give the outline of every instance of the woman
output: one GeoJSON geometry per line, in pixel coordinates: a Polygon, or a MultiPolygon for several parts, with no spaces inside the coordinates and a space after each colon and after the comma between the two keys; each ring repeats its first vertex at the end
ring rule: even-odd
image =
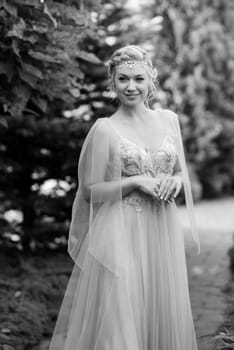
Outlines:
{"type": "Polygon", "coordinates": [[[120,103],[118,109],[111,117],[98,119],[89,131],[81,151],[78,170],[79,188],[73,205],[72,218],[69,236],[69,252],[75,263],[71,278],[69,282],[51,342],[50,350],[197,350],[189,296],[183,236],[178,217],[175,200],[183,185],[194,239],[199,243],[193,219],[191,190],[185,162],[177,115],[168,110],[151,110],[148,106],[148,101],[155,90],[154,83],[157,73],[147,52],[136,46],[131,45],[118,50],[112,56],[109,63],[109,81],[111,88],[115,91],[120,103]]]}

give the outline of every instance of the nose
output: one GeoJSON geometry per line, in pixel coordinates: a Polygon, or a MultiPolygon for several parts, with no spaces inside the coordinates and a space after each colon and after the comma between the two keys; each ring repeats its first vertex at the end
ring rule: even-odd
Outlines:
{"type": "Polygon", "coordinates": [[[135,91],[135,84],[133,80],[134,79],[130,79],[127,87],[127,92],[130,92],[135,91]]]}

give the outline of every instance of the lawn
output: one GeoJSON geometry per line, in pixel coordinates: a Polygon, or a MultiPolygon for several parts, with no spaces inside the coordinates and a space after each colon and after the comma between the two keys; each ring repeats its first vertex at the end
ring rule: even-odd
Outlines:
{"type": "Polygon", "coordinates": [[[72,261],[66,252],[62,253],[52,253],[43,255],[23,256],[15,253],[7,254],[1,254],[0,259],[0,350],[10,350],[8,349],[20,350],[33,349],[40,343],[42,339],[50,337],[56,320],[58,311],[72,268],[72,261]]]}

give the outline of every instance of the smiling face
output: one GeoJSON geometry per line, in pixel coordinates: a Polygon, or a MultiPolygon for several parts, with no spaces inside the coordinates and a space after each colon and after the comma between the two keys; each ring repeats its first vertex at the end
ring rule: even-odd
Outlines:
{"type": "Polygon", "coordinates": [[[115,71],[114,83],[115,91],[122,105],[130,106],[135,106],[145,102],[147,98],[149,90],[149,77],[147,72],[145,68],[137,64],[130,68],[126,65],[116,66],[115,71]]]}

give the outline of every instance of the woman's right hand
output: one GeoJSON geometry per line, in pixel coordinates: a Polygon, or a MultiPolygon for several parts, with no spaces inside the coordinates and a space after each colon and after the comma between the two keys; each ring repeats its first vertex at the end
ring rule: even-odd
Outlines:
{"type": "Polygon", "coordinates": [[[158,191],[161,183],[161,179],[158,177],[154,178],[149,176],[137,175],[135,175],[133,180],[136,188],[139,190],[152,197],[155,199],[159,200],[158,191]]]}

